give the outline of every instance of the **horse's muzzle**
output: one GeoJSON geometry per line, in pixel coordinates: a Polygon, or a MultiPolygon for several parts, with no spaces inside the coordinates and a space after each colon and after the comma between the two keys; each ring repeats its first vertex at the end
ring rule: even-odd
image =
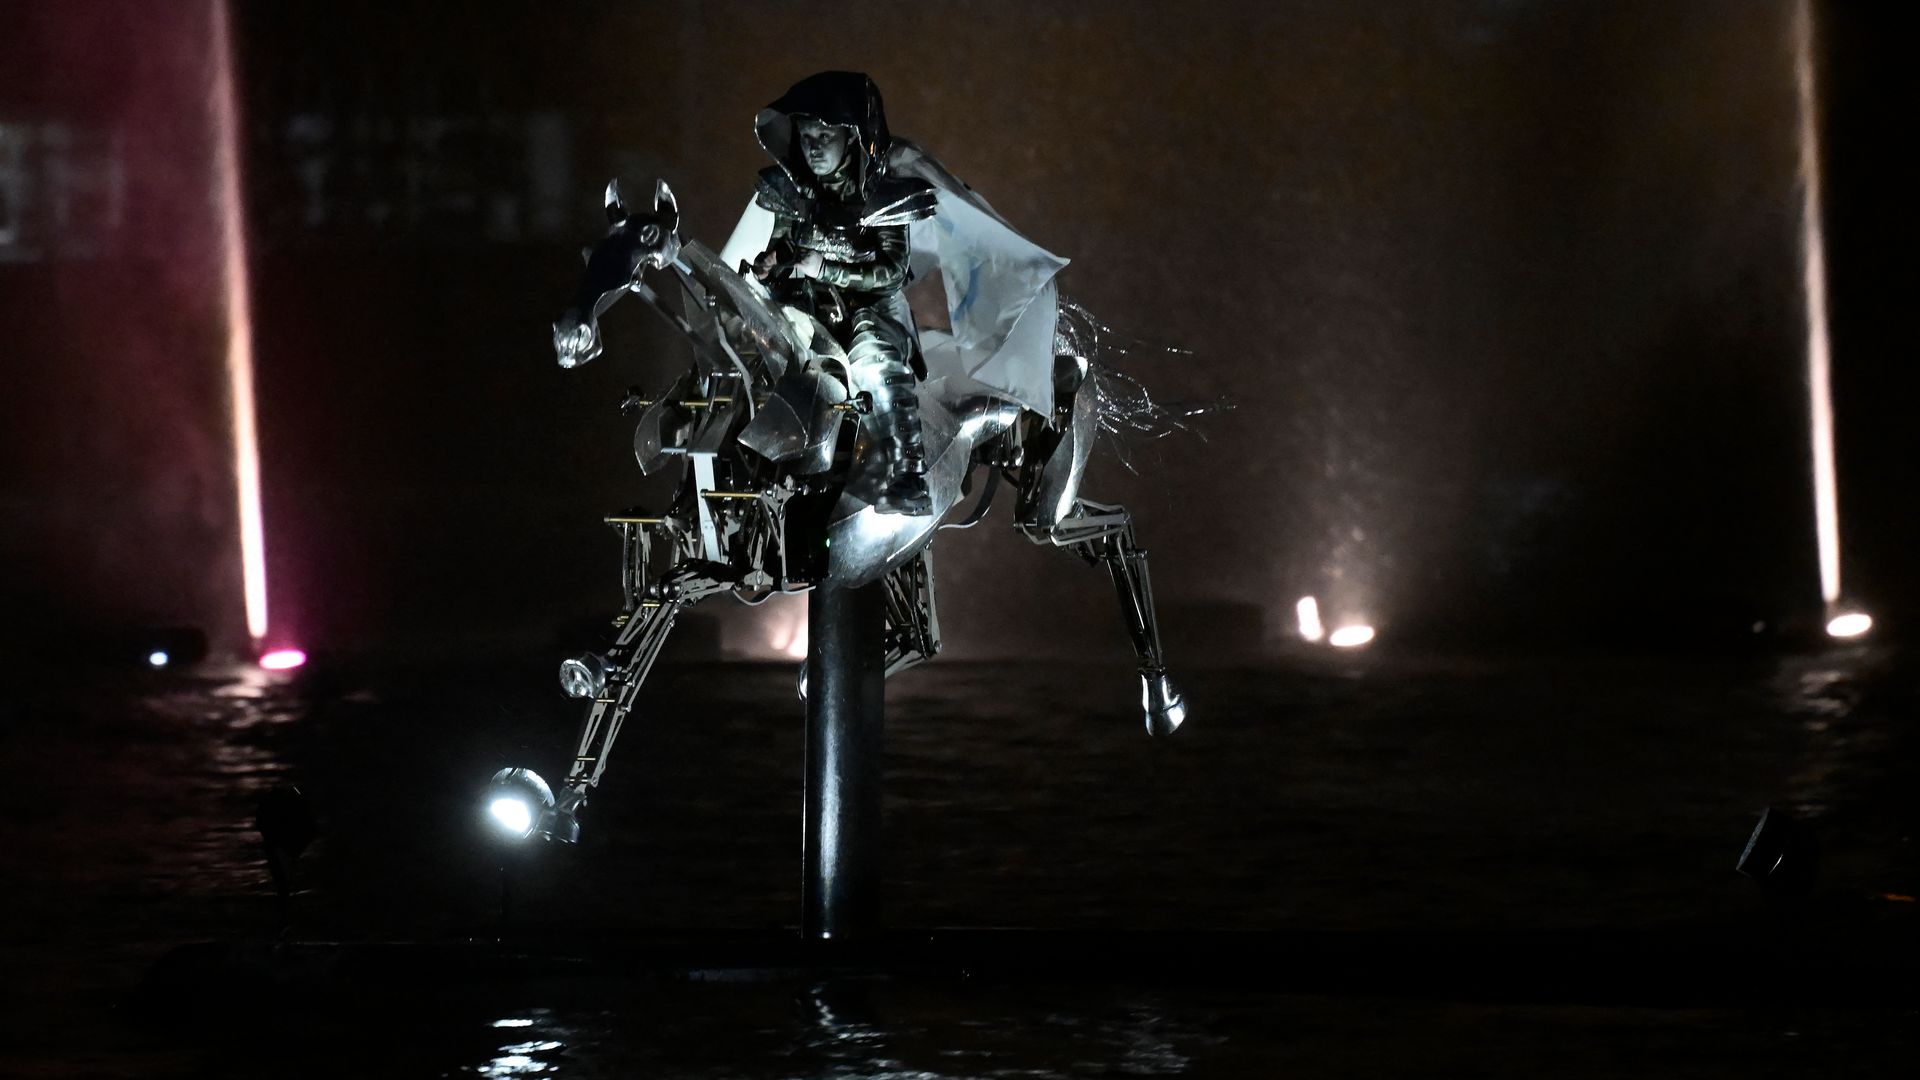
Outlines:
{"type": "Polygon", "coordinates": [[[602,347],[597,325],[594,321],[582,322],[571,312],[553,325],[553,344],[558,364],[563,368],[572,368],[582,365],[601,354],[602,347]]]}

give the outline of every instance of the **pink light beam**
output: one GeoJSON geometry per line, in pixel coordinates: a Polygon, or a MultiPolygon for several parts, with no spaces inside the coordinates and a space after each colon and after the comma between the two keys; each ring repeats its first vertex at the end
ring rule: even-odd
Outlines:
{"type": "Polygon", "coordinates": [[[268,630],[268,600],[255,402],[248,260],[239,154],[240,122],[227,0],[210,0],[214,73],[210,114],[215,134],[214,195],[219,217],[222,275],[227,321],[226,365],[229,382],[240,547],[247,628],[256,649],[268,630]]]}
{"type": "Polygon", "coordinates": [[[1822,596],[1828,607],[1838,603],[1841,593],[1839,519],[1835,458],[1826,275],[1823,232],[1812,11],[1811,0],[1799,0],[1792,27],[1799,126],[1799,177],[1803,202],[1801,246],[1807,337],[1807,352],[1816,531],[1822,596]]]}

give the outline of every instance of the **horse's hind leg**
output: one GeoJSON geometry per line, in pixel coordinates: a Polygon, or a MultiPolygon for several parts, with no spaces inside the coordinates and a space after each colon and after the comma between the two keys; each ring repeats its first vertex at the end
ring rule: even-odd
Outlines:
{"type": "MultiPolygon", "coordinates": [[[[886,612],[885,638],[886,646],[884,676],[888,678],[933,658],[938,653],[941,643],[935,602],[930,547],[923,547],[913,558],[888,574],[884,581],[886,612]]],[[[801,661],[796,676],[797,695],[803,702],[807,697],[807,662],[801,661]]]]}
{"type": "Polygon", "coordinates": [[[1137,544],[1129,513],[1122,506],[1097,503],[1075,497],[1071,511],[1049,528],[1024,527],[1023,532],[1036,542],[1047,542],[1078,555],[1091,564],[1104,565],[1111,575],[1120,603],[1122,617],[1139,659],[1145,727],[1152,736],[1164,736],[1175,730],[1186,717],[1185,700],[1167,674],[1152,596],[1146,551],[1137,544]]]}
{"type": "Polygon", "coordinates": [[[886,602],[886,637],[887,647],[885,673],[888,677],[931,659],[940,649],[940,640],[931,564],[931,546],[922,548],[913,558],[890,573],[885,580],[886,602]]]}

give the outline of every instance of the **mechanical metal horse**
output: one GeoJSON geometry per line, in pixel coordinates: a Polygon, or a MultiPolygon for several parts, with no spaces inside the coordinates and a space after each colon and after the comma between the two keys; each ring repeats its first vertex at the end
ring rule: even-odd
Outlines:
{"type": "MultiPolygon", "coordinates": [[[[1052,368],[1038,395],[997,387],[961,362],[965,351],[953,332],[919,330],[930,375],[918,387],[933,510],[929,515],[880,514],[872,505],[888,474],[879,448],[888,436],[871,406],[878,388],[860,385],[859,369],[813,316],[773,303],[765,289],[699,243],[680,240],[678,203],[661,180],[650,212],[630,209],[614,182],[606,190],[607,235],[588,251],[585,280],[552,334],[559,365],[574,368],[601,353],[599,318],[618,298],[635,294],[677,328],[692,346],[692,366],[660,394],[630,393],[621,409],[639,412],[633,448],[643,474],[678,467],[682,479],[668,507],[619,511],[604,518],[620,533],[624,601],[610,648],[566,659],[560,670],[563,689],[588,703],[574,757],[558,799],[526,770],[503,770],[496,785],[538,785],[540,801],[519,831],[565,841],[578,838],[576,811],[605,774],[611,750],[679,613],[705,598],[729,592],[748,604],[821,585],[856,586],[885,580],[887,676],[929,659],[940,649],[930,545],[938,528],[966,528],[982,520],[1003,481],[1013,490],[1015,526],[1033,542],[1054,545],[1110,572],[1139,662],[1145,726],[1155,737],[1171,733],[1185,719],[1185,701],[1166,673],[1143,550],[1124,507],[1089,501],[1078,494],[1098,427],[1095,381],[1088,357],[1056,354],[1050,282],[1040,360],[1052,368]],[[682,296],[677,310],[649,281],[649,270],[682,296]]],[[[942,170],[934,177],[957,216],[993,212],[942,170]]],[[[924,174],[939,170],[929,159],[914,158],[924,174]]]]}

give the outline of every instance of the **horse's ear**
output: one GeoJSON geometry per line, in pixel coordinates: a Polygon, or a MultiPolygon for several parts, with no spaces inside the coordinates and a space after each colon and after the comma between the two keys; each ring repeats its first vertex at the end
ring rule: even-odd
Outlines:
{"type": "Polygon", "coordinates": [[[609,222],[615,224],[625,220],[629,215],[622,199],[617,178],[609,181],[605,191],[605,207],[609,222]]]}
{"type": "Polygon", "coordinates": [[[677,218],[678,214],[677,202],[670,186],[665,179],[657,179],[654,204],[655,213],[659,213],[663,210],[673,215],[677,218]]]}

